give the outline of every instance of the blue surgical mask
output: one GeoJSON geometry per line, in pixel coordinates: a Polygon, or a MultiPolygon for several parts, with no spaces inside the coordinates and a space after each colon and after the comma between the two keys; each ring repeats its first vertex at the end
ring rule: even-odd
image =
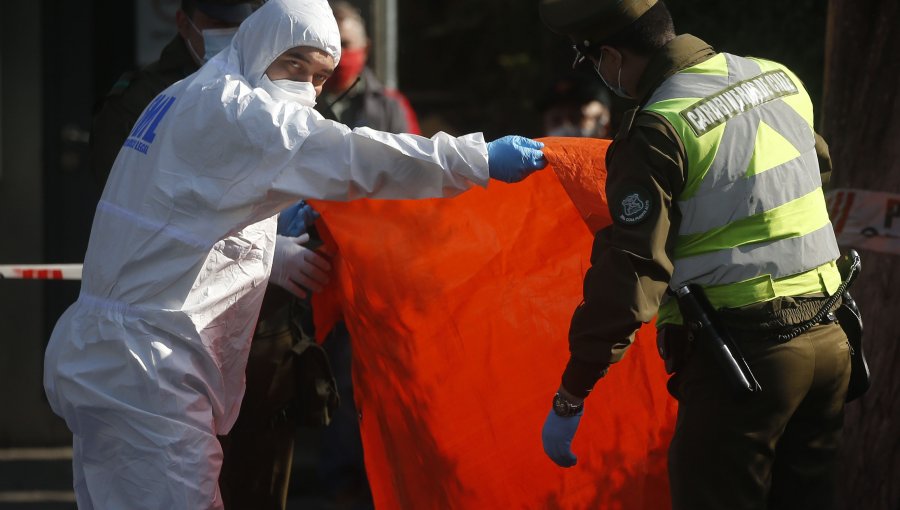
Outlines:
{"type": "Polygon", "coordinates": [[[238,29],[237,28],[208,29],[202,31],[205,51],[204,57],[204,61],[208,61],[214,56],[230,46],[232,40],[238,29]]]}
{"type": "Polygon", "coordinates": [[[622,98],[629,99],[633,99],[622,87],[621,82],[621,78],[622,68],[620,64],[618,73],[618,86],[614,87],[605,80],[601,73],[600,68],[602,61],[602,57],[603,53],[601,52],[596,65],[595,70],[598,75],[603,83],[608,88],[616,95],[622,98]]]}
{"type": "Polygon", "coordinates": [[[237,27],[230,28],[208,29],[201,30],[188,18],[189,24],[203,37],[204,43],[204,54],[201,58],[197,53],[188,40],[187,44],[190,51],[196,60],[204,63],[209,61],[210,59],[230,45],[233,38],[237,31],[237,27]]]}

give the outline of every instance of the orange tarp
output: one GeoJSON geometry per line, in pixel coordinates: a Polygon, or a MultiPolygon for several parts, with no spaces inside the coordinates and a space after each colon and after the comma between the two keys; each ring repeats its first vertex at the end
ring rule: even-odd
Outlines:
{"type": "Polygon", "coordinates": [[[675,405],[665,391],[665,375],[656,351],[653,326],[644,326],[628,355],[600,382],[589,400],[573,448],[580,460],[572,469],[557,468],[542,452],[540,432],[568,356],[567,331],[572,312],[581,300],[582,277],[588,266],[593,237],[585,222],[595,229],[610,223],[603,190],[607,141],[570,138],[546,139],[545,153],[555,169],[542,171],[513,186],[492,181],[488,189],[475,189],[450,200],[315,202],[338,250],[331,293],[316,298],[319,329],[330,314],[329,301],[339,307],[352,336],[355,397],[359,409],[366,465],[376,509],[444,509],[542,508],[657,510],[669,508],[665,456],[674,423],[675,405]]]}

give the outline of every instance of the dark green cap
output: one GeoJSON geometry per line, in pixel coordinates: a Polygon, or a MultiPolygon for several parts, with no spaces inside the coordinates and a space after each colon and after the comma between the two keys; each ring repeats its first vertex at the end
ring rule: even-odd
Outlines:
{"type": "Polygon", "coordinates": [[[639,18],[649,9],[656,4],[658,0],[540,0],[539,9],[542,21],[554,32],[570,37],[575,44],[585,46],[607,40],[639,18]]]}

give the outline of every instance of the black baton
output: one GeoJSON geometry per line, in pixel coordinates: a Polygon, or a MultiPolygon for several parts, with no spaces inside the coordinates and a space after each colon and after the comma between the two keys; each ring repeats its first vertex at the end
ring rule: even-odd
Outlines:
{"type": "Polygon", "coordinates": [[[718,321],[713,308],[699,285],[692,284],[680,287],[674,291],[681,311],[687,324],[698,336],[706,338],[709,343],[714,355],[722,368],[726,371],[728,380],[739,393],[751,393],[761,391],[761,387],[728,330],[718,321]]]}

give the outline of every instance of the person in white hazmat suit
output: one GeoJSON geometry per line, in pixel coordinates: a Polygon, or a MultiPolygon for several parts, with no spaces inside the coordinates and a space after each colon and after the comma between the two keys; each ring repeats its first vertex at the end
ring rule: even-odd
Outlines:
{"type": "Polygon", "coordinates": [[[230,46],[192,75],[166,89],[147,107],[120,151],[95,214],[79,298],[58,320],[46,352],[44,384],[52,409],[65,419],[73,434],[75,491],[79,509],[189,509],[222,508],[217,482],[222,453],[216,435],[227,433],[236,419],[244,388],[244,373],[250,341],[273,260],[278,212],[299,199],[349,200],[360,197],[403,199],[452,196],[494,177],[511,183],[546,165],[539,143],[522,137],[505,137],[486,144],[479,133],[456,138],[440,133],[431,138],[354,129],[324,119],[310,106],[340,57],[340,37],[332,12],[325,0],[269,0],[241,25],[230,46]]]}

